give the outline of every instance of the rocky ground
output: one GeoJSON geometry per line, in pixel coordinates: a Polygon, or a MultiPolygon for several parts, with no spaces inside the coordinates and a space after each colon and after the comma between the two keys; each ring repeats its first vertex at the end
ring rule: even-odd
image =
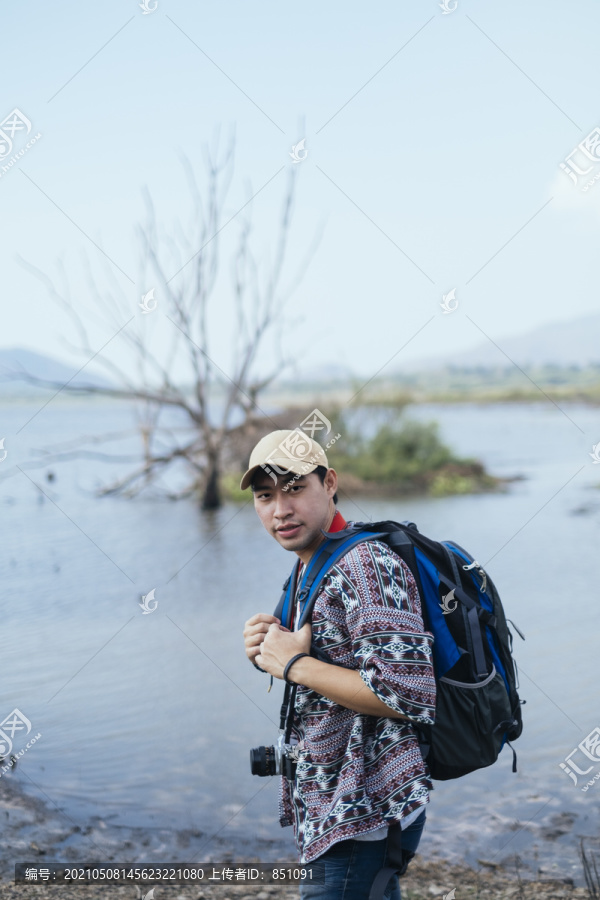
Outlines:
{"type": "MultiPolygon", "coordinates": [[[[577,888],[567,881],[559,880],[525,881],[498,868],[483,868],[479,872],[462,866],[450,866],[443,863],[431,863],[416,856],[401,883],[403,900],[441,900],[455,888],[455,900],[535,900],[573,900],[591,897],[586,888],[577,888]]],[[[198,886],[176,885],[155,887],[153,900],[299,900],[299,887],[233,885],[198,886]]],[[[0,883],[0,897],[4,900],[27,898],[33,900],[110,900],[119,898],[141,900],[149,888],[140,891],[134,886],[81,885],[76,887],[19,885],[0,883]]]]}
{"type": "MultiPolygon", "coordinates": [[[[14,884],[14,861],[44,866],[51,860],[75,864],[99,858],[106,862],[133,858],[138,865],[178,857],[181,861],[196,859],[202,836],[195,832],[173,832],[166,829],[156,829],[150,834],[147,829],[115,828],[95,817],[83,828],[69,821],[68,817],[23,792],[15,782],[3,777],[0,781],[0,842],[0,900],[27,898],[38,900],[110,900],[118,898],[157,900],[271,900],[299,900],[299,888],[295,886],[226,883],[218,884],[155,886],[153,895],[150,886],[122,885],[72,885],[14,884]]],[[[425,859],[417,855],[401,881],[403,900],[443,900],[447,894],[450,900],[513,900],[600,898],[600,883],[595,894],[582,887],[576,887],[570,878],[551,877],[550,873],[533,881],[522,876],[517,867],[518,859],[509,867],[483,860],[479,860],[477,869],[438,860],[425,859]]],[[[235,866],[259,862],[243,850],[238,853],[224,846],[217,861],[235,866]]]]}

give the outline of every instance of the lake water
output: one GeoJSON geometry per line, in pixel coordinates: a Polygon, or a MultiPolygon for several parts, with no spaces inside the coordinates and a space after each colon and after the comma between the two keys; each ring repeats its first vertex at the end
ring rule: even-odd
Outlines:
{"type": "MultiPolygon", "coordinates": [[[[265,860],[294,856],[292,833],[277,824],[277,780],[250,776],[248,748],[276,740],[281,688],[266,693],[268,680],[249,665],[243,650],[242,623],[256,611],[272,611],[293,560],[261,529],[250,502],[203,515],[192,503],[93,497],[93,489],[129,467],[89,457],[32,469],[34,453],[84,434],[119,432],[132,424],[126,407],[55,400],[25,426],[38,407],[32,403],[0,407],[0,429],[8,455],[0,466],[0,509],[2,514],[2,718],[17,706],[43,738],[21,759],[16,775],[30,793],[43,792],[78,822],[96,814],[112,823],[152,829],[161,826],[202,831],[200,856],[209,856],[212,836],[234,848],[244,843],[265,860]],[[158,607],[144,616],[138,601],[154,588],[158,607]],[[30,479],[44,487],[46,499],[30,479]]],[[[454,538],[486,565],[499,588],[507,614],[527,636],[524,643],[515,637],[525,729],[517,743],[518,773],[513,775],[508,748],[495,766],[451,783],[436,783],[420,852],[458,860],[505,862],[518,853],[526,874],[541,868],[580,880],[577,846],[580,836],[599,839],[600,781],[583,793],[584,778],[575,786],[559,765],[600,723],[598,679],[599,621],[600,470],[589,454],[600,438],[600,411],[586,406],[542,404],[421,406],[409,411],[418,418],[439,420],[442,435],[458,453],[480,458],[494,475],[523,475],[503,493],[435,499],[373,500],[340,496],[340,508],[347,519],[409,518],[433,538],[454,538]]],[[[125,439],[118,452],[135,448],[125,439]]]]}

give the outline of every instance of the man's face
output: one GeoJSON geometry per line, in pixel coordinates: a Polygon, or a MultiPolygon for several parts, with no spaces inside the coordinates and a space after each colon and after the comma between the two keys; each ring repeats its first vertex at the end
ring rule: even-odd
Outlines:
{"type": "Polygon", "coordinates": [[[263,526],[285,549],[297,552],[299,556],[304,551],[312,551],[323,539],[321,530],[329,525],[333,512],[332,500],[337,488],[337,475],[333,469],[329,468],[323,484],[315,472],[292,480],[294,476],[290,474],[277,476],[277,486],[266,473],[259,471],[254,480],[254,505],[263,526]]]}

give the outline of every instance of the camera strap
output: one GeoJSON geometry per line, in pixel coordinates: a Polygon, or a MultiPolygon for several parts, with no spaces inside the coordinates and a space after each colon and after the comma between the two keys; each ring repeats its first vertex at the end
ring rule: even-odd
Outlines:
{"type": "MultiPolygon", "coordinates": [[[[302,566],[302,561],[298,559],[292,572],[284,584],[282,594],[274,615],[280,619],[282,625],[286,627],[293,627],[293,617],[294,607],[298,586],[300,570],[302,566]]],[[[280,721],[279,728],[284,734],[284,738],[286,745],[290,742],[293,723],[296,693],[297,685],[286,682],[285,685],[283,699],[280,711],[280,721]]]]}
{"type": "Polygon", "coordinates": [[[290,743],[295,707],[295,701],[297,685],[286,683],[281,710],[280,721],[280,728],[284,733],[284,740],[286,744],[290,743]]]}

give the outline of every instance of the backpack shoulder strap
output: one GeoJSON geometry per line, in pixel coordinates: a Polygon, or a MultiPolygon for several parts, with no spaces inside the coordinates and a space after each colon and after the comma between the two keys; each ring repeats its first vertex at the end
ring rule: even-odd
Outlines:
{"type": "Polygon", "coordinates": [[[359,526],[352,526],[342,531],[331,533],[323,532],[327,539],[318,549],[311,560],[303,576],[297,598],[299,602],[305,603],[299,623],[298,628],[302,627],[309,619],[322,583],[328,573],[339,561],[347,553],[359,544],[369,540],[376,540],[384,536],[384,532],[374,532],[361,530],[359,526]]]}
{"type": "Polygon", "coordinates": [[[283,584],[282,593],[275,609],[273,615],[279,619],[282,625],[288,627],[291,614],[293,595],[298,579],[299,570],[302,564],[299,558],[294,566],[290,575],[283,584]]]}

